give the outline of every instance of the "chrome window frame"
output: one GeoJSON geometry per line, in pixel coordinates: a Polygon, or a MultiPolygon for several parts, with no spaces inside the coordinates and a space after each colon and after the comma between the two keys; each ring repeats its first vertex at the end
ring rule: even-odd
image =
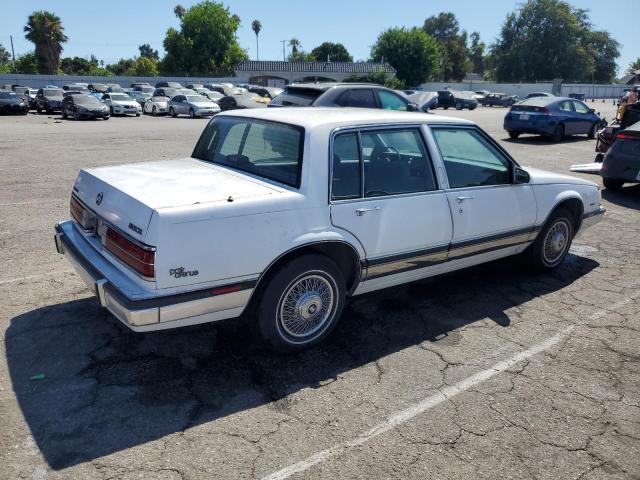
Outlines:
{"type": "Polygon", "coordinates": [[[374,124],[369,124],[357,126],[353,125],[334,128],[331,132],[329,137],[328,156],[329,167],[328,172],[328,205],[369,201],[382,200],[390,198],[397,198],[442,193],[444,190],[441,185],[440,178],[433,153],[425,136],[424,127],[425,123],[412,123],[374,124]],[[435,189],[426,191],[402,193],[371,197],[365,197],[364,192],[365,187],[364,168],[364,161],[362,155],[361,132],[387,130],[407,130],[412,129],[416,130],[423,143],[424,150],[427,155],[427,159],[431,167],[433,177],[435,184],[435,189]],[[360,159],[361,188],[359,197],[350,199],[332,200],[333,167],[333,146],[335,138],[340,134],[351,133],[356,132],[360,159]]]}

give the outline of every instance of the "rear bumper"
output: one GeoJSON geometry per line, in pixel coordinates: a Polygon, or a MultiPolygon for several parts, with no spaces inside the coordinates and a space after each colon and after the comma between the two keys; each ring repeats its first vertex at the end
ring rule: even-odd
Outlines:
{"type": "Polygon", "coordinates": [[[640,158],[634,157],[617,153],[612,150],[607,155],[603,161],[600,173],[603,178],[621,180],[631,183],[640,183],[640,158]]]}
{"type": "Polygon", "coordinates": [[[237,317],[241,315],[251,296],[258,279],[178,293],[164,294],[155,290],[146,290],[142,288],[112,264],[93,247],[75,225],[72,220],[56,224],[54,239],[58,253],[65,255],[84,282],[95,294],[101,305],[106,308],[125,325],[134,331],[141,332],[173,328],[237,317]]]}

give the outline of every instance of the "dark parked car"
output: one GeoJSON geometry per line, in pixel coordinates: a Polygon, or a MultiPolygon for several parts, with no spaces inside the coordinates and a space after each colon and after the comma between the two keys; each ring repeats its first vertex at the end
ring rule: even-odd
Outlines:
{"type": "Polygon", "coordinates": [[[293,106],[344,107],[378,108],[405,111],[419,111],[419,107],[394,91],[385,87],[373,84],[341,83],[323,83],[313,84],[293,84],[286,87],[284,91],[273,99],[269,105],[274,107],[293,106]]]}
{"type": "Polygon", "coordinates": [[[531,92],[525,96],[525,99],[533,98],[538,97],[554,97],[554,95],[550,93],[546,92],[531,92]]]}
{"type": "Polygon", "coordinates": [[[499,106],[506,107],[510,106],[514,104],[518,101],[518,97],[499,93],[490,93],[485,96],[480,98],[478,101],[481,105],[486,106],[499,106]]]}
{"type": "Polygon", "coordinates": [[[217,103],[222,111],[250,108],[266,108],[269,102],[256,94],[244,91],[245,90],[240,90],[233,94],[225,96],[213,103],[217,103]]]}
{"type": "Polygon", "coordinates": [[[438,97],[438,102],[437,106],[446,109],[453,107],[459,110],[466,108],[472,110],[476,108],[478,104],[477,100],[469,95],[466,95],[459,92],[448,90],[437,91],[438,97]]]}
{"type": "Polygon", "coordinates": [[[586,95],[583,93],[569,93],[568,97],[574,99],[582,101],[585,101],[586,99],[586,95]]]}
{"type": "Polygon", "coordinates": [[[514,139],[523,133],[530,133],[543,135],[549,137],[557,142],[562,140],[566,135],[587,134],[589,138],[594,138],[601,120],[595,111],[580,101],[561,97],[534,97],[513,105],[504,120],[504,129],[508,132],[510,137],[514,139]]]}
{"type": "Polygon", "coordinates": [[[166,87],[175,89],[184,88],[179,82],[172,82],[160,81],[162,82],[157,82],[155,85],[156,88],[162,88],[166,87]]]}
{"type": "Polygon", "coordinates": [[[131,86],[131,91],[137,91],[142,92],[148,95],[148,96],[152,96],[155,90],[156,90],[153,86],[147,85],[138,84],[132,87],[131,86]]]}
{"type": "Polygon", "coordinates": [[[106,93],[106,92],[109,87],[107,84],[96,83],[94,84],[89,84],[87,89],[91,92],[98,93],[106,93]]]}
{"type": "Polygon", "coordinates": [[[186,88],[193,90],[197,89],[198,88],[204,88],[204,85],[200,83],[191,83],[186,85],[186,88]]]}
{"type": "Polygon", "coordinates": [[[612,145],[604,158],[600,172],[605,187],[612,190],[618,190],[626,183],[640,183],[640,122],[638,122],[628,128],[618,132],[612,145]]]}
{"type": "Polygon", "coordinates": [[[109,108],[92,95],[72,95],[64,96],[61,109],[63,118],[71,117],[75,120],[95,118],[101,118],[107,120],[110,118],[109,108]]]}
{"type": "Polygon", "coordinates": [[[20,96],[16,93],[12,91],[4,90],[0,90],[0,114],[28,114],[28,106],[20,96]]]}
{"type": "Polygon", "coordinates": [[[161,88],[156,88],[152,95],[153,97],[164,96],[169,98],[173,97],[179,93],[177,89],[169,87],[159,87],[161,88]]]}
{"type": "Polygon", "coordinates": [[[48,113],[50,113],[61,110],[61,105],[63,98],[63,90],[60,88],[42,88],[44,89],[39,89],[36,95],[36,109],[39,114],[44,110],[48,113]]]}

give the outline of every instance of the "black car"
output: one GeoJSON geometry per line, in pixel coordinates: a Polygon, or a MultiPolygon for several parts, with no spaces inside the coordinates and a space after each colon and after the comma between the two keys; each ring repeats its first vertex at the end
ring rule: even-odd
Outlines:
{"type": "Polygon", "coordinates": [[[437,107],[447,109],[451,107],[461,110],[465,108],[472,110],[476,108],[479,102],[473,97],[463,95],[459,92],[448,90],[442,90],[437,92],[438,96],[438,100],[437,107]]]}
{"type": "Polygon", "coordinates": [[[49,113],[60,111],[63,98],[63,90],[60,88],[42,88],[44,89],[39,89],[36,95],[36,109],[39,114],[44,110],[49,113]]]}
{"type": "Polygon", "coordinates": [[[249,86],[248,90],[249,92],[257,94],[262,97],[266,97],[270,99],[274,98],[278,95],[283,92],[283,89],[274,87],[249,86]]]}
{"type": "Polygon", "coordinates": [[[172,82],[160,81],[162,82],[157,82],[155,85],[156,88],[164,88],[166,87],[176,89],[183,88],[183,86],[178,82],[172,82]]]}
{"type": "Polygon", "coordinates": [[[12,91],[0,90],[0,114],[28,114],[28,107],[20,96],[16,93],[12,91]]]}
{"type": "Polygon", "coordinates": [[[616,190],[620,189],[625,183],[640,183],[640,121],[627,128],[618,132],[615,137],[614,141],[603,160],[600,172],[604,185],[607,189],[616,190]]]}
{"type": "Polygon", "coordinates": [[[101,118],[107,121],[110,117],[110,113],[109,108],[92,95],[72,94],[64,97],[61,110],[63,118],[71,117],[75,120],[95,118],[101,118]]]}
{"type": "Polygon", "coordinates": [[[537,97],[554,97],[554,95],[550,93],[546,92],[531,92],[525,96],[525,100],[526,99],[537,97]]]}
{"type": "Polygon", "coordinates": [[[586,102],[586,94],[584,93],[569,93],[568,96],[570,98],[579,100],[584,102],[585,100],[586,102]]]}
{"type": "Polygon", "coordinates": [[[160,88],[156,88],[152,95],[153,97],[164,96],[169,98],[169,99],[173,97],[179,93],[177,89],[176,88],[166,87],[162,87],[160,88]]]}
{"type": "Polygon", "coordinates": [[[506,107],[510,106],[514,104],[518,101],[518,97],[514,95],[512,96],[504,94],[496,93],[490,93],[479,99],[478,101],[481,105],[486,106],[499,106],[506,107]]]}
{"type": "Polygon", "coordinates": [[[263,108],[267,107],[267,103],[259,95],[248,92],[238,92],[238,93],[226,96],[221,98],[216,102],[222,111],[250,108],[263,108]]]}
{"type": "Polygon", "coordinates": [[[351,107],[385,109],[404,111],[420,111],[419,106],[411,102],[403,95],[399,94],[392,90],[382,86],[368,83],[306,83],[288,85],[282,93],[274,98],[268,106],[273,107],[302,106],[327,107],[351,107]]]}
{"type": "Polygon", "coordinates": [[[106,93],[106,92],[109,87],[107,84],[96,83],[94,84],[89,84],[87,89],[91,92],[98,93],[106,93]]]}

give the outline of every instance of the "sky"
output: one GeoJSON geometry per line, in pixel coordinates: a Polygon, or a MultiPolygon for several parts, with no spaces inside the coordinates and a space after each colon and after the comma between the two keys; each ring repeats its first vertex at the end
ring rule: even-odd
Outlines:
{"type": "MultiPolygon", "coordinates": [[[[482,40],[488,45],[494,42],[506,17],[520,3],[513,0],[318,0],[313,1],[303,0],[229,0],[222,2],[243,20],[237,38],[252,60],[256,58],[256,39],[250,24],[255,18],[261,21],[260,60],[283,60],[282,40],[296,38],[301,42],[303,49],[308,51],[325,41],[342,42],[356,60],[366,60],[378,35],[387,28],[421,26],[425,18],[443,11],[453,12],[466,32],[479,31],[482,40]]],[[[138,44],[149,43],[163,55],[162,43],[167,29],[173,27],[178,28],[179,23],[173,12],[173,7],[179,2],[187,8],[197,0],[109,0],[107,4],[75,0],[3,0],[0,4],[0,44],[10,51],[10,36],[12,34],[16,56],[34,49],[33,45],[24,38],[23,27],[29,15],[36,10],[47,9],[60,17],[69,40],[64,46],[63,56],[78,56],[88,58],[92,53],[107,64],[116,62],[120,58],[129,58],[138,54],[138,44]]],[[[633,36],[637,36],[630,17],[640,11],[640,0],[571,0],[573,6],[589,10],[591,20],[595,28],[611,32],[621,45],[621,56],[618,60],[618,76],[622,76],[630,63],[640,55],[640,49],[634,47],[633,36]]]]}

